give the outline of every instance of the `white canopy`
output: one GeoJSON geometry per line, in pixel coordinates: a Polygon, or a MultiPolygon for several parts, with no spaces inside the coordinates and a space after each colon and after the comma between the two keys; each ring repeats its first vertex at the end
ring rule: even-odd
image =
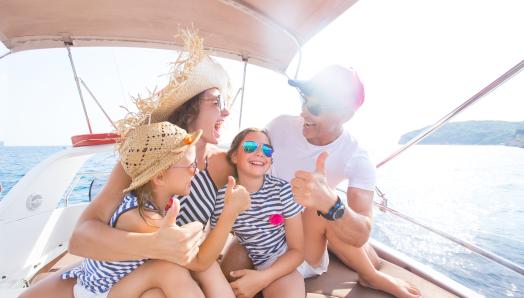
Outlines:
{"type": "Polygon", "coordinates": [[[67,43],[71,46],[124,46],[177,49],[179,45],[174,39],[179,27],[185,28],[193,25],[205,39],[205,45],[213,51],[213,55],[239,59],[239,57],[248,58],[250,63],[257,64],[283,73],[299,47],[358,0],[227,0],[156,0],[152,1],[138,0],[0,0],[0,39],[7,48],[14,52],[32,49],[62,47],[67,43]]]}

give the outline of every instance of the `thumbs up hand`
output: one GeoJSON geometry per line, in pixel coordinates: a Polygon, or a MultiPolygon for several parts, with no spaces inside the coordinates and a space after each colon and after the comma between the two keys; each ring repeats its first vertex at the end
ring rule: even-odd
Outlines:
{"type": "Polygon", "coordinates": [[[292,191],[296,202],[307,208],[312,208],[320,211],[324,213],[327,213],[337,200],[337,196],[334,190],[329,186],[326,178],[325,163],[328,156],[328,153],[324,151],[317,158],[315,172],[297,171],[294,178],[291,181],[292,191]]]}
{"type": "Polygon", "coordinates": [[[228,179],[227,187],[224,200],[224,209],[232,212],[236,216],[243,211],[248,210],[251,206],[251,200],[249,192],[241,185],[236,185],[235,179],[231,176],[229,176],[228,179]]]}
{"type": "Polygon", "coordinates": [[[162,221],[158,230],[153,235],[153,239],[150,244],[149,251],[150,258],[166,260],[184,266],[191,262],[198,252],[203,236],[203,225],[199,222],[193,222],[180,227],[176,223],[176,218],[180,210],[180,203],[178,199],[174,199],[172,204],[162,221]]]}

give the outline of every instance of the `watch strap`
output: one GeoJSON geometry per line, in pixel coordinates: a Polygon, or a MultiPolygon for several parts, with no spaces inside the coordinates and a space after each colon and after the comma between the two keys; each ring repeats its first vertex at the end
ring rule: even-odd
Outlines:
{"type": "Polygon", "coordinates": [[[343,204],[340,198],[341,197],[337,197],[337,200],[334,205],[330,208],[326,214],[322,213],[321,211],[317,210],[317,215],[320,216],[324,217],[326,220],[333,221],[335,220],[335,216],[334,218],[335,213],[343,204]]]}

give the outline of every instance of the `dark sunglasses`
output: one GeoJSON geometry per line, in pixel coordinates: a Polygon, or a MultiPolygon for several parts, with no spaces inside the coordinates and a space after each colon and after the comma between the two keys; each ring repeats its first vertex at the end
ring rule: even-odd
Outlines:
{"type": "Polygon", "coordinates": [[[308,101],[308,97],[301,89],[297,88],[298,91],[301,97],[302,103],[302,108],[306,108],[311,114],[315,116],[319,116],[322,112],[322,107],[320,104],[316,103],[311,103],[309,99],[308,101]]]}
{"type": "Polygon", "coordinates": [[[311,114],[315,116],[319,116],[322,112],[322,107],[320,104],[312,103],[305,99],[303,99],[302,105],[303,109],[305,107],[311,114]]]}
{"type": "MultiPolygon", "coordinates": [[[[257,142],[253,141],[244,141],[242,147],[243,145],[243,151],[246,153],[252,153],[256,151],[258,149],[259,145],[257,142]]],[[[272,157],[274,150],[272,146],[268,144],[261,144],[262,152],[266,157],[272,157]]]]}
{"type": "Polygon", "coordinates": [[[222,98],[220,94],[219,95],[212,97],[206,98],[206,100],[213,101],[215,102],[221,112],[225,110],[227,108],[226,105],[226,101],[222,98]]]}
{"type": "Polygon", "coordinates": [[[225,100],[220,96],[222,95],[219,95],[215,98],[217,98],[217,103],[220,110],[220,111],[224,111],[226,108],[226,104],[225,100]]]}
{"type": "Polygon", "coordinates": [[[346,107],[339,105],[330,105],[312,102],[304,97],[303,96],[302,108],[307,108],[308,112],[315,116],[318,116],[326,112],[335,112],[346,109],[346,107]]]}
{"type": "Polygon", "coordinates": [[[196,170],[198,167],[197,161],[196,160],[190,164],[186,166],[180,166],[172,165],[171,168],[192,168],[193,174],[196,173],[196,170]]]}

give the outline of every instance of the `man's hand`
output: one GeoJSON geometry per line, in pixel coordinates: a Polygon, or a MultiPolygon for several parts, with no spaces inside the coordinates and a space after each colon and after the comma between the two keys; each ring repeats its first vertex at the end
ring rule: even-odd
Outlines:
{"type": "Polygon", "coordinates": [[[193,222],[180,227],[176,225],[176,218],[180,209],[180,203],[178,199],[174,199],[171,207],[168,211],[162,222],[158,231],[154,233],[153,242],[151,245],[151,258],[165,260],[184,266],[191,262],[197,254],[199,250],[199,246],[203,239],[203,225],[199,222],[193,222]]]}
{"type": "Polygon", "coordinates": [[[297,171],[294,178],[291,180],[292,190],[296,202],[307,208],[312,208],[320,211],[324,213],[328,212],[330,208],[334,205],[338,197],[334,190],[331,189],[327,181],[325,171],[325,162],[328,156],[328,152],[322,152],[318,157],[316,163],[316,168],[313,173],[305,171],[297,171]]]}
{"type": "Polygon", "coordinates": [[[236,185],[235,179],[231,175],[228,178],[227,188],[225,193],[224,204],[224,210],[231,210],[233,214],[237,215],[242,212],[249,209],[251,206],[251,200],[249,192],[241,185],[236,185]]]}
{"type": "Polygon", "coordinates": [[[267,285],[266,279],[264,275],[263,271],[252,270],[248,269],[241,270],[233,271],[229,274],[233,277],[238,279],[230,283],[236,297],[239,298],[249,298],[255,296],[259,292],[264,289],[267,285]]]}

